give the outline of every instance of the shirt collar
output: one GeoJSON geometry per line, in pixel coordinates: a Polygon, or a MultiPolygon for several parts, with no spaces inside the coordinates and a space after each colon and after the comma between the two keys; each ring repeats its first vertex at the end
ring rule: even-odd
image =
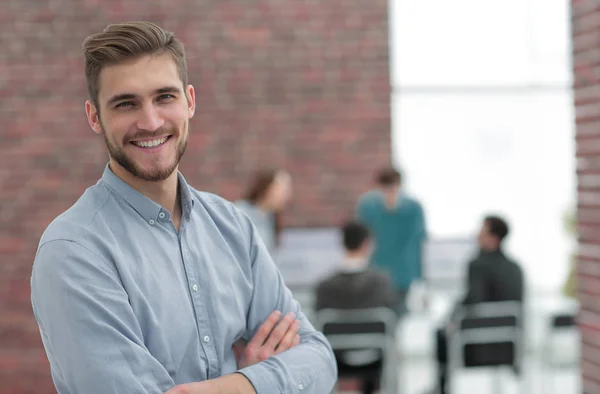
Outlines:
{"type": "MultiPolygon", "coordinates": [[[[400,207],[403,203],[406,197],[405,193],[404,193],[403,189],[400,188],[396,197],[395,205],[394,208],[396,208],[400,207]]],[[[384,193],[380,190],[377,190],[377,193],[382,204],[385,206],[385,197],[384,193]]]]}
{"type": "Polygon", "coordinates": [[[483,256],[502,256],[504,255],[501,249],[492,250],[488,250],[480,249],[480,255],[483,256]]]}
{"type": "Polygon", "coordinates": [[[367,264],[365,264],[365,259],[361,258],[351,258],[345,257],[341,265],[341,271],[345,273],[358,273],[367,270],[367,264]]]}
{"type": "MultiPolygon", "coordinates": [[[[159,220],[170,220],[170,215],[168,211],[152,200],[133,188],[113,173],[108,164],[107,164],[101,179],[120,196],[139,214],[149,223],[152,225],[159,220]]],[[[182,174],[178,171],[178,183],[180,190],[181,201],[183,217],[188,217],[194,204],[194,200],[190,191],[190,188],[182,174]]]]}

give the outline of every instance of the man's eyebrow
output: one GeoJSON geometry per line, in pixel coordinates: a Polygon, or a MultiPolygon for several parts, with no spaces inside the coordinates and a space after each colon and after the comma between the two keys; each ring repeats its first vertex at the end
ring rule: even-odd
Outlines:
{"type": "Polygon", "coordinates": [[[175,86],[168,86],[156,90],[155,92],[156,94],[175,93],[181,93],[182,91],[181,89],[175,86]]]}
{"type": "Polygon", "coordinates": [[[133,100],[137,98],[138,97],[134,94],[129,93],[126,93],[122,94],[118,94],[113,96],[109,99],[107,103],[109,106],[119,101],[129,100],[133,100]]]}

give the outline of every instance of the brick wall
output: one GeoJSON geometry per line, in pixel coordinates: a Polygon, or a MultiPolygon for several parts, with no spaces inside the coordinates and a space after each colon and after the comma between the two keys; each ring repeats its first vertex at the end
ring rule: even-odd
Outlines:
{"type": "Polygon", "coordinates": [[[578,293],[582,305],[579,320],[583,346],[581,363],[583,380],[583,393],[588,394],[600,394],[600,206],[600,2],[593,0],[572,0],[573,65],[574,71],[574,91],[576,111],[576,133],[578,189],[578,226],[579,240],[578,293]]]}
{"type": "Polygon", "coordinates": [[[277,165],[288,168],[294,176],[296,196],[285,223],[294,226],[321,226],[335,224],[350,212],[356,196],[368,186],[373,169],[390,162],[390,127],[387,19],[387,0],[360,1],[356,0],[258,0],[250,2],[243,0],[34,1],[6,0],[0,2],[0,391],[5,394],[54,392],[37,328],[32,317],[29,298],[29,275],[36,246],[43,229],[55,216],[71,205],[86,187],[96,182],[107,159],[103,143],[88,127],[83,108],[85,96],[80,45],[85,36],[104,27],[107,23],[132,19],[152,20],[177,33],[187,43],[191,82],[196,86],[199,100],[188,149],[181,168],[192,185],[200,189],[216,192],[230,199],[237,198],[249,173],[264,165],[277,165]]]}

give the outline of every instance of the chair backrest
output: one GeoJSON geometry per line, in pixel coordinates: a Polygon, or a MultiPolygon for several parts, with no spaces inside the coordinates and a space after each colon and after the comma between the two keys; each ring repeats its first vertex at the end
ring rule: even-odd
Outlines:
{"type": "Polygon", "coordinates": [[[329,308],[320,310],[316,312],[314,322],[315,328],[322,332],[326,336],[334,350],[340,350],[369,348],[373,348],[385,350],[391,342],[395,343],[395,335],[397,322],[398,320],[396,315],[391,309],[383,307],[376,308],[356,309],[349,310],[345,309],[333,309],[329,308]]]}
{"type": "Polygon", "coordinates": [[[576,326],[576,313],[562,313],[552,316],[551,320],[551,324],[552,328],[570,328],[576,326]]]}
{"type": "Polygon", "coordinates": [[[515,301],[482,303],[463,307],[456,316],[457,329],[451,331],[448,340],[450,364],[451,368],[461,368],[477,362],[466,363],[464,348],[469,348],[480,356],[475,358],[479,358],[482,365],[519,365],[522,357],[523,317],[523,303],[515,301]]]}

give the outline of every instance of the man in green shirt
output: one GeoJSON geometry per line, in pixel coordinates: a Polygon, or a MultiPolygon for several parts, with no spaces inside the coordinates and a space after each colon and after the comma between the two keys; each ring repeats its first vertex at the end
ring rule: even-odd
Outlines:
{"type": "Polygon", "coordinates": [[[371,259],[372,263],[389,274],[391,279],[398,294],[398,313],[403,315],[406,311],[406,296],[413,282],[422,278],[422,265],[423,243],[426,237],[426,228],[423,210],[420,203],[401,192],[401,176],[399,172],[392,168],[381,170],[376,178],[377,187],[361,196],[358,202],[356,211],[358,219],[367,225],[373,236],[375,243],[373,255],[371,259]]]}

